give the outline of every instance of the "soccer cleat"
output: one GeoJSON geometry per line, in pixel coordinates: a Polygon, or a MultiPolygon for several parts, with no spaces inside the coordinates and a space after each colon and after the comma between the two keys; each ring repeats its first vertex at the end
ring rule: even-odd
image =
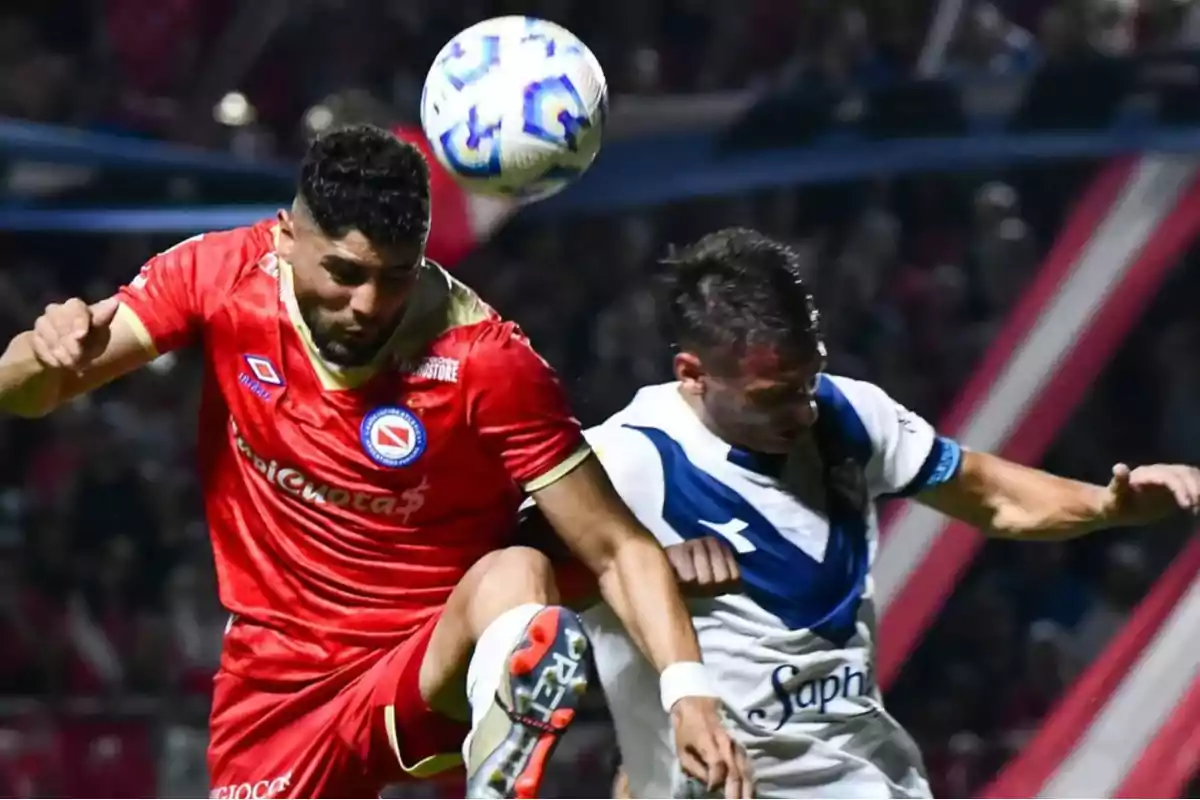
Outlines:
{"type": "Polygon", "coordinates": [[[547,607],[537,613],[503,664],[505,672],[493,703],[472,733],[467,762],[467,796],[471,798],[535,798],[538,794],[547,762],[563,733],[574,719],[577,707],[587,688],[590,645],[577,616],[565,607],[547,607]]]}

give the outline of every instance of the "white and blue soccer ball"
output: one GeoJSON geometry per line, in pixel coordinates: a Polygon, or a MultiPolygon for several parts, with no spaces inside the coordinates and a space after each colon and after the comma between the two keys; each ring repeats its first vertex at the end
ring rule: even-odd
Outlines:
{"type": "Polygon", "coordinates": [[[425,81],[421,105],[422,126],[437,158],[457,181],[470,191],[528,201],[545,198],[562,190],[586,171],[599,151],[607,108],[607,86],[601,66],[589,49],[568,30],[551,22],[523,16],[506,16],[480,22],[457,35],[441,49],[425,81]]]}

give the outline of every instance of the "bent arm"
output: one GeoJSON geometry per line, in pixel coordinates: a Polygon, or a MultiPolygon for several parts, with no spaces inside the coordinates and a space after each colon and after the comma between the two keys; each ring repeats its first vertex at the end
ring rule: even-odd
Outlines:
{"type": "Polygon", "coordinates": [[[589,456],[573,470],[553,483],[533,493],[537,505],[560,537],[596,576],[601,595],[623,623],[637,645],[660,672],[672,663],[700,661],[700,651],[690,616],[676,584],[675,575],[660,545],[635,517],[616,492],[596,457],[589,456]]]}
{"type": "Polygon", "coordinates": [[[132,311],[122,305],[109,328],[109,338],[102,351],[78,372],[45,367],[35,356],[32,344],[33,331],[25,331],[12,339],[0,359],[0,412],[28,418],[44,416],[75,397],[91,391],[146,364],[157,355],[143,327],[132,311]]]}
{"type": "Polygon", "coordinates": [[[947,515],[976,527],[995,537],[1022,540],[1058,540],[1076,537],[1114,524],[1105,517],[1105,487],[1061,477],[989,454],[963,450],[961,469],[953,479],[922,492],[915,497],[918,501],[947,515]]]}
{"type": "MultiPolygon", "coordinates": [[[[735,555],[725,541],[715,535],[663,546],[677,585],[685,598],[710,598],[740,590],[741,573],[735,555]]],[[[534,504],[524,511],[518,527],[518,543],[541,551],[552,561],[562,604],[578,611],[587,610],[602,600],[595,573],[571,553],[534,504]]]]}

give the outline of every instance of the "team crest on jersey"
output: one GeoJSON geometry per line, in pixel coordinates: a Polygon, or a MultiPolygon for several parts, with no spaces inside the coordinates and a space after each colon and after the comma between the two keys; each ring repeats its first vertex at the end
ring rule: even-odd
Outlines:
{"type": "Polygon", "coordinates": [[[423,453],[426,447],[426,432],[420,420],[409,410],[398,406],[386,406],[375,409],[364,418],[360,430],[360,437],[364,450],[374,462],[382,466],[393,468],[405,467],[417,460],[423,453]]]}
{"type": "Polygon", "coordinates": [[[264,357],[252,355],[245,355],[244,358],[254,378],[263,383],[273,386],[283,386],[283,380],[280,374],[270,360],[264,357]]]}

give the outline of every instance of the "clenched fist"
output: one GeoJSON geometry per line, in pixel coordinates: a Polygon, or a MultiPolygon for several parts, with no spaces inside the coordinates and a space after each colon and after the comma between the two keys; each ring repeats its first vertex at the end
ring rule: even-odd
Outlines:
{"type": "Polygon", "coordinates": [[[110,326],[120,305],[118,298],[111,297],[89,306],[78,298],[48,305],[35,323],[31,343],[36,359],[47,368],[78,372],[104,351],[111,335],[110,326]]]}
{"type": "Polygon", "coordinates": [[[741,573],[734,552],[724,541],[714,537],[705,537],[665,547],[665,551],[685,597],[715,597],[725,594],[739,592],[741,588],[741,573]]]}

